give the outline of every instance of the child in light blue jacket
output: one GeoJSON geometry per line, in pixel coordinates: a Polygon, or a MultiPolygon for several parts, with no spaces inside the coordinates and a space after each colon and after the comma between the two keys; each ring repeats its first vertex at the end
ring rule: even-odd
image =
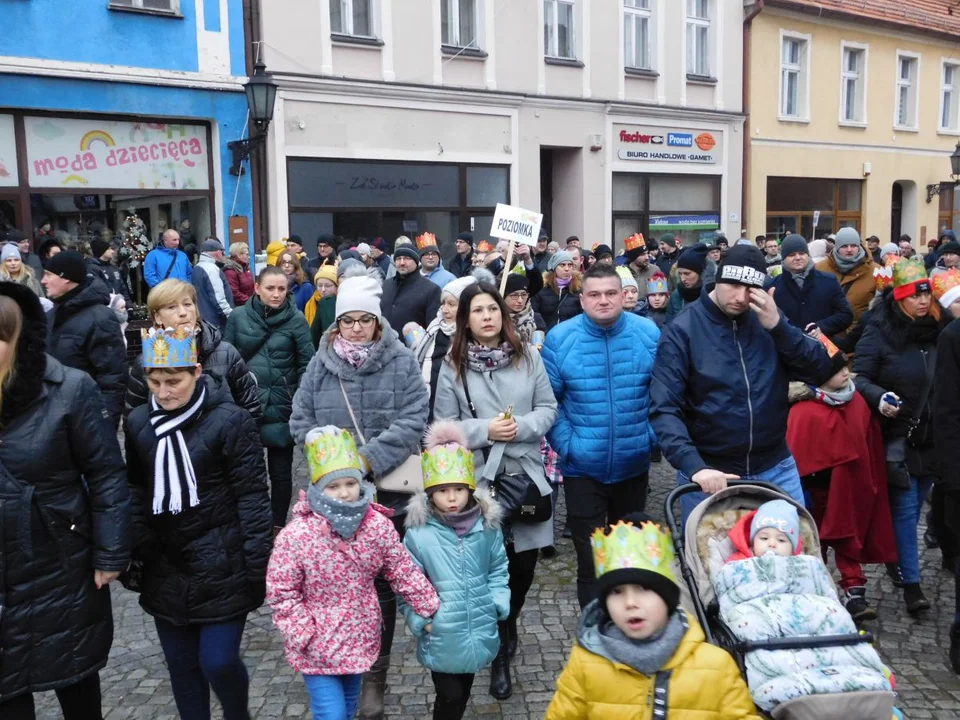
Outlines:
{"type": "Polygon", "coordinates": [[[466,709],[475,673],[492,662],[499,648],[498,622],[505,620],[510,613],[510,591],[508,585],[508,563],[500,525],[501,509],[485,489],[476,490],[473,453],[468,449],[461,430],[456,422],[437,422],[428,429],[422,460],[425,490],[411,498],[407,508],[405,545],[434,586],[440,598],[440,608],[430,623],[400,602],[406,621],[417,640],[418,661],[431,671],[437,695],[433,716],[435,720],[460,720],[466,709]]]}

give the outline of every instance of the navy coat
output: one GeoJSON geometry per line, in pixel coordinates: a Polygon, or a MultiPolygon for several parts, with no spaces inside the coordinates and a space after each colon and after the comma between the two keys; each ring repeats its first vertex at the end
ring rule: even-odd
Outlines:
{"type": "Polygon", "coordinates": [[[804,282],[802,290],[787,270],[772,281],[771,287],[775,288],[774,297],[778,307],[793,325],[803,331],[810,323],[814,324],[826,335],[831,337],[845,331],[853,323],[853,312],[839,283],[833,275],[813,269],[804,282]]]}

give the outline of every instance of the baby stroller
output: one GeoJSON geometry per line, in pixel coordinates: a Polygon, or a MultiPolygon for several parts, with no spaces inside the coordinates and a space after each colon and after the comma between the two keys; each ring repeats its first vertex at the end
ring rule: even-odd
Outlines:
{"type": "MultiPolygon", "coordinates": [[[[841,635],[776,638],[760,641],[740,641],[721,619],[720,609],[711,580],[711,569],[723,565],[730,553],[725,554],[724,543],[709,543],[710,537],[723,542],[739,518],[770,500],[785,499],[798,509],[803,554],[820,556],[821,548],[816,526],[810,513],[774,486],[761,483],[730,482],[727,488],[710,496],[695,508],[683,529],[673,508],[682,496],[701,490],[694,482],[679,486],[670,492],[665,501],[665,518],[671,532],[684,583],[681,587],[681,603],[695,613],[709,642],[727,650],[735,659],[746,677],[746,653],[756,650],[793,650],[848,646],[874,642],[871,633],[841,635]]],[[[849,692],[801,696],[776,706],[769,715],[775,720],[888,720],[894,716],[894,693],[877,691],[853,691],[849,692]]]]}

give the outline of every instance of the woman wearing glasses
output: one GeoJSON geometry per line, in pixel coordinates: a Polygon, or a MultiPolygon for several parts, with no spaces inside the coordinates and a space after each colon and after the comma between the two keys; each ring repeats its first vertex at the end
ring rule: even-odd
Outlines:
{"type": "MultiPolygon", "coordinates": [[[[290,430],[298,445],[303,445],[307,432],[319,426],[330,425],[350,430],[354,434],[367,474],[376,479],[396,469],[418,450],[429,412],[429,392],[421,377],[416,358],[382,316],[380,301],[383,288],[374,278],[364,275],[341,279],[336,300],[336,322],[324,333],[294,398],[290,430]]],[[[369,672],[364,674],[358,717],[382,717],[383,699],[396,619],[396,598],[388,583],[380,576],[376,581],[383,619],[379,657],[369,672]]],[[[394,510],[394,526],[401,532],[406,503],[410,496],[378,490],[377,502],[394,510]]]]}

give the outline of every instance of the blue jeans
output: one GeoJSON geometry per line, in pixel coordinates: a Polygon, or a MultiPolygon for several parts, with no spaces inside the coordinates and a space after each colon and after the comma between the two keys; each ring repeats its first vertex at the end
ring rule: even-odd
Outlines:
{"type": "Polygon", "coordinates": [[[917,530],[922,508],[933,482],[933,476],[923,476],[917,477],[910,475],[910,488],[889,487],[889,494],[892,518],[899,559],[899,566],[904,584],[914,584],[920,581],[919,555],[917,530]]]}
{"type": "Polygon", "coordinates": [[[177,626],[155,617],[157,633],[169,670],[174,698],[182,720],[210,720],[210,690],[211,686],[222,704],[224,720],[248,720],[248,697],[249,679],[245,666],[240,658],[240,644],[245,624],[245,617],[229,622],[182,626],[177,626]]]}
{"type": "MultiPolygon", "coordinates": [[[[741,481],[754,482],[763,482],[777,486],[784,493],[800,504],[805,506],[802,486],[796,463],[791,455],[774,466],[766,470],[753,474],[740,477],[741,481]]],[[[689,516],[697,505],[709,496],[703,492],[695,492],[681,497],[682,519],[684,527],[689,516]]],[[[677,486],[691,482],[690,478],[677,470],[677,486]]]]}
{"type": "Polygon", "coordinates": [[[303,677],[310,699],[310,705],[314,720],[352,720],[358,706],[362,674],[348,675],[304,675],[303,677]]]}

